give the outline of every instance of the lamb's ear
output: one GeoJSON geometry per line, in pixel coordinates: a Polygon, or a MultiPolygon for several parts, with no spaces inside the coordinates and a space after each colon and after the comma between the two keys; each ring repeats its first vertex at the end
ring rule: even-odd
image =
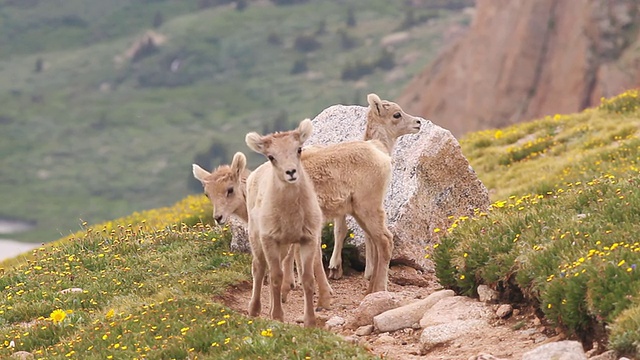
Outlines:
{"type": "Polygon", "coordinates": [[[234,175],[238,178],[239,178],[241,174],[244,170],[246,167],[246,156],[241,152],[237,152],[234,156],[231,165],[231,169],[234,175]]]}
{"type": "Polygon", "coordinates": [[[246,143],[249,148],[254,151],[258,153],[263,154],[264,150],[264,143],[262,138],[259,134],[255,132],[251,132],[246,135],[245,140],[246,143]]]}
{"type": "Polygon", "coordinates": [[[198,180],[204,185],[206,177],[207,177],[211,174],[210,173],[202,168],[198,165],[196,164],[192,164],[192,169],[194,177],[198,180]]]}
{"type": "Polygon", "coordinates": [[[381,115],[382,105],[382,101],[378,95],[374,93],[371,93],[367,95],[367,100],[371,109],[371,110],[376,109],[378,116],[383,116],[381,115]]]}
{"type": "Polygon", "coordinates": [[[300,138],[300,142],[303,143],[311,136],[313,130],[313,126],[311,120],[307,118],[302,121],[296,130],[299,134],[300,138]]]}

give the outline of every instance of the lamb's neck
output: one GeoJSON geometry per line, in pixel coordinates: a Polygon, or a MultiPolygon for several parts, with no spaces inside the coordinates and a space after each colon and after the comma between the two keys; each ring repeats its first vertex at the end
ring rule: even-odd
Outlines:
{"type": "Polygon", "coordinates": [[[371,140],[376,140],[381,142],[387,150],[387,154],[392,155],[393,149],[396,143],[397,138],[387,132],[384,128],[373,126],[371,124],[367,124],[367,128],[366,128],[364,140],[366,141],[371,140]]]}

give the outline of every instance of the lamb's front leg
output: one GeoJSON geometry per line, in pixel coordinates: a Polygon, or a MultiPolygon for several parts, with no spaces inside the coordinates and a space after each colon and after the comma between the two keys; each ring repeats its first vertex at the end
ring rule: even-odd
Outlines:
{"type": "Polygon", "coordinates": [[[289,247],[288,245],[279,245],[275,240],[271,239],[267,240],[263,239],[263,248],[266,260],[269,268],[270,285],[271,313],[270,311],[271,318],[275,320],[284,321],[284,315],[282,305],[282,301],[281,292],[283,280],[283,273],[281,260],[285,257],[289,247]]]}
{"type": "Polygon", "coordinates": [[[316,318],[313,303],[314,277],[314,262],[317,255],[317,249],[320,247],[316,241],[309,239],[303,239],[300,244],[301,270],[301,281],[304,294],[304,327],[314,327],[316,324],[316,318]]]}
{"type": "Polygon", "coordinates": [[[365,266],[364,277],[366,280],[370,280],[373,274],[374,267],[377,262],[377,255],[376,257],[377,252],[375,248],[375,243],[372,242],[368,235],[366,232],[364,236],[365,252],[365,266]]]}
{"type": "MultiPolygon", "coordinates": [[[[318,286],[318,309],[330,309],[331,305],[331,299],[334,292],[329,283],[324,268],[322,258],[322,249],[320,245],[320,241],[318,241],[318,246],[316,246],[316,251],[315,255],[313,259],[313,271],[316,282],[318,286]]],[[[302,260],[297,263],[301,264],[302,260]]]]}
{"type": "Polygon", "coordinates": [[[250,316],[256,317],[260,315],[261,309],[261,292],[262,286],[266,272],[267,268],[267,264],[263,254],[261,252],[257,256],[254,252],[252,263],[252,269],[253,285],[251,299],[249,303],[248,311],[250,316]]]}
{"type": "Polygon", "coordinates": [[[334,279],[338,279],[342,278],[343,274],[342,259],[342,250],[344,245],[344,241],[348,231],[345,215],[334,219],[334,246],[332,254],[329,265],[329,278],[334,279]]]}

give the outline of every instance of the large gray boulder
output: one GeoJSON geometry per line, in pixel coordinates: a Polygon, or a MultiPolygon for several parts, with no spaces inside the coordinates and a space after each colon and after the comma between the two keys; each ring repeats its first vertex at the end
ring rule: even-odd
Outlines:
{"type": "MultiPolygon", "coordinates": [[[[450,132],[424,119],[419,134],[405,135],[399,139],[392,155],[393,163],[393,174],[385,201],[385,207],[389,229],[394,234],[394,249],[391,262],[403,264],[422,270],[429,268],[428,262],[424,259],[426,245],[435,243],[437,234],[433,232],[435,228],[445,228],[451,223],[450,216],[456,217],[473,214],[474,210],[487,208],[490,203],[487,189],[478,178],[461,151],[460,145],[450,132]]],[[[313,119],[314,130],[312,136],[304,145],[323,145],[363,139],[368,107],[335,105],[326,109],[313,119]]],[[[348,225],[354,232],[354,243],[361,251],[364,246],[364,235],[354,219],[349,218],[348,225]]]]}
{"type": "MultiPolygon", "coordinates": [[[[419,134],[405,135],[399,139],[392,154],[393,164],[393,173],[385,201],[388,226],[394,237],[393,263],[407,265],[420,270],[430,269],[430,265],[425,258],[425,246],[436,242],[438,234],[433,231],[437,228],[446,229],[451,222],[450,216],[456,217],[473,214],[474,210],[487,208],[490,203],[487,189],[478,178],[461,151],[460,145],[450,132],[424,119],[419,134]]],[[[325,145],[363,139],[365,130],[368,107],[335,105],[324,110],[312,120],[314,128],[311,138],[304,145],[325,145]]],[[[241,223],[231,223],[234,240],[231,247],[235,251],[244,251],[248,249],[246,231],[241,223]]],[[[364,260],[364,234],[353,218],[348,217],[348,226],[353,231],[355,236],[352,240],[360,251],[362,260],[364,260]]]]}

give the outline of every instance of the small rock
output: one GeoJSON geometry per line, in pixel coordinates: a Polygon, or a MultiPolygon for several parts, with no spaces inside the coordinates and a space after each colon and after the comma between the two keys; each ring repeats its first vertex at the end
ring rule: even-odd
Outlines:
{"type": "Polygon", "coordinates": [[[326,321],[325,326],[328,329],[339,327],[345,324],[345,319],[339,316],[334,316],[332,317],[326,321]]]}
{"type": "Polygon", "coordinates": [[[418,322],[417,322],[411,325],[412,330],[413,329],[416,330],[421,329],[420,323],[418,322]]]}
{"type": "Polygon", "coordinates": [[[496,312],[496,315],[500,318],[505,318],[509,316],[512,313],[513,309],[511,305],[509,304],[504,304],[499,306],[496,312]]]}
{"type": "Polygon", "coordinates": [[[480,354],[476,356],[472,356],[467,360],[503,360],[505,359],[498,358],[490,354],[480,354]]]}
{"type": "Polygon", "coordinates": [[[525,336],[529,336],[529,337],[537,333],[538,331],[538,330],[534,328],[529,328],[531,329],[526,329],[521,331],[521,333],[525,336]]]}
{"type": "Polygon", "coordinates": [[[396,339],[393,337],[387,334],[383,334],[374,341],[375,344],[392,344],[396,342],[396,339]]]}
{"type": "Polygon", "coordinates": [[[626,357],[622,357],[617,360],[632,360],[626,357]]]}
{"type": "Polygon", "coordinates": [[[394,266],[389,269],[389,281],[402,286],[412,285],[422,287],[428,287],[429,285],[428,277],[419,273],[416,269],[408,266],[402,265],[397,265],[399,266],[394,266]]]}
{"type": "Polygon", "coordinates": [[[499,293],[488,286],[483,284],[477,287],[477,291],[479,296],[479,300],[482,302],[491,303],[497,301],[499,296],[499,293]]]}
{"type": "Polygon", "coordinates": [[[359,336],[363,336],[370,335],[373,331],[375,326],[371,325],[360,326],[355,332],[355,335],[359,336]]]}
{"type": "Polygon", "coordinates": [[[587,359],[582,346],[578,341],[560,341],[558,342],[554,342],[542,345],[524,354],[523,355],[522,360],[585,360],[587,359]]]}
{"type": "Polygon", "coordinates": [[[541,325],[541,321],[538,317],[534,317],[533,321],[533,325],[535,326],[539,326],[541,325]]]}
{"type": "Polygon", "coordinates": [[[12,359],[26,360],[30,360],[34,359],[34,355],[29,352],[25,351],[18,351],[14,353],[11,356],[12,359]]]}
{"type": "Polygon", "coordinates": [[[343,340],[344,340],[349,343],[358,344],[359,340],[356,336],[351,335],[349,336],[343,336],[343,340]]]}
{"type": "Polygon", "coordinates": [[[428,327],[424,329],[420,337],[420,341],[422,354],[425,354],[438,345],[451,341],[461,337],[473,331],[477,331],[481,328],[491,326],[484,320],[455,320],[450,322],[428,327]]]}
{"type": "Polygon", "coordinates": [[[537,336],[534,340],[534,343],[541,343],[547,340],[548,338],[544,335],[539,335],[541,336],[537,336]]]}
{"type": "Polygon", "coordinates": [[[348,318],[345,327],[351,329],[355,329],[361,326],[372,324],[374,316],[382,313],[388,310],[398,307],[399,301],[393,293],[382,291],[369,294],[364,298],[358,307],[353,313],[353,315],[348,318]]]}
{"type": "Polygon", "coordinates": [[[586,214],[582,213],[581,214],[577,214],[576,217],[578,219],[584,219],[588,216],[586,214]]]}
{"type": "Polygon", "coordinates": [[[518,316],[520,314],[520,310],[518,309],[514,309],[513,312],[513,316],[518,316]]]}
{"type": "Polygon", "coordinates": [[[446,323],[457,320],[483,319],[487,320],[493,318],[495,314],[492,308],[485,303],[463,296],[454,296],[444,298],[427,310],[420,321],[420,325],[424,328],[434,325],[446,323]]]}
{"type": "Polygon", "coordinates": [[[83,289],[81,288],[68,288],[59,291],[60,294],[72,293],[79,292],[83,292],[83,289]]]}
{"type": "Polygon", "coordinates": [[[454,292],[451,290],[442,290],[433,293],[423,300],[416,301],[407,305],[386,311],[378,315],[374,316],[373,321],[375,328],[381,332],[388,332],[410,327],[422,318],[427,310],[445,298],[454,296],[454,292]]]}

